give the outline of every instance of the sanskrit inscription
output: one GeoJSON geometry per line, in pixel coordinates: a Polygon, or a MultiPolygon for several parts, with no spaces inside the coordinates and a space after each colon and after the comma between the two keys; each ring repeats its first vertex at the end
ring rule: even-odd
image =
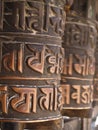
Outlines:
{"type": "Polygon", "coordinates": [[[97,33],[95,27],[93,26],[87,26],[86,24],[82,25],[84,24],[80,24],[69,22],[67,22],[66,27],[65,35],[64,40],[64,44],[65,46],[80,47],[84,47],[82,48],[86,49],[85,47],[89,48],[88,47],[90,48],[88,49],[94,49],[96,44],[95,45],[97,36],[96,33],[97,33]]]}
{"type": "Polygon", "coordinates": [[[41,92],[45,95],[44,96],[40,98],[40,106],[42,110],[46,109],[47,110],[52,110],[50,111],[54,110],[57,110],[57,89],[56,87],[54,92],[53,89],[55,88],[50,88],[44,89],[46,88],[41,88],[41,92]],[[55,97],[54,95],[53,91],[54,93],[55,91],[55,97]],[[53,101],[55,101],[54,104],[53,103],[52,105],[53,101]]]}
{"type": "MultiPolygon", "coordinates": [[[[73,110],[78,109],[90,109],[93,101],[93,79],[95,71],[95,60],[94,53],[96,45],[96,40],[97,36],[96,29],[94,25],[90,25],[87,23],[81,23],[84,22],[77,17],[75,20],[72,16],[72,19],[69,15],[68,20],[65,26],[65,32],[63,46],[65,50],[65,55],[63,69],[61,81],[62,94],[62,98],[63,108],[65,109],[69,109],[73,110]],[[73,18],[73,21],[70,20],[72,20],[73,18]],[[79,20],[81,21],[78,21],[79,20]]],[[[77,115],[79,114],[75,113],[76,116],[79,116],[77,115]]],[[[69,116],[69,113],[68,114],[69,116]]]]}
{"type": "Polygon", "coordinates": [[[63,74],[72,76],[74,72],[81,75],[82,76],[94,75],[95,70],[94,59],[93,57],[86,55],[76,54],[72,54],[70,53],[66,58],[65,56],[64,65],[63,74]]]}
{"type": "Polygon", "coordinates": [[[72,101],[73,103],[73,100],[76,105],[77,106],[83,104],[88,104],[92,102],[93,100],[93,85],[89,86],[91,85],[77,85],[63,84],[65,85],[62,84],[61,88],[62,86],[62,103],[68,105],[70,104],[71,106],[72,101]]]}
{"type": "Polygon", "coordinates": [[[63,70],[63,69],[62,65],[64,60],[63,57],[63,53],[64,53],[63,49],[57,46],[44,45],[40,44],[32,43],[33,44],[29,43],[15,42],[15,43],[11,41],[9,42],[4,42],[2,41],[0,45],[0,65],[0,77],[5,76],[8,74],[9,74],[8,76],[28,76],[26,75],[31,76],[33,75],[33,77],[37,76],[38,74],[43,75],[46,77],[45,75],[47,74],[50,75],[59,75],[63,70]]]}
{"type": "Polygon", "coordinates": [[[40,34],[45,34],[61,36],[63,33],[65,21],[65,14],[64,10],[60,7],[54,6],[53,2],[47,1],[43,1],[43,2],[27,0],[25,1],[16,1],[12,2],[4,1],[0,0],[0,27],[1,31],[9,31],[10,33],[10,29],[13,32],[17,31],[19,32],[23,32],[37,34],[42,33],[40,34]],[[48,4],[51,3],[53,4],[48,4]],[[6,29],[5,27],[6,25],[6,29]],[[13,20],[10,20],[11,19],[13,20]]]}
{"type": "Polygon", "coordinates": [[[98,101],[98,36],[97,38],[97,42],[95,52],[95,69],[94,82],[94,101],[98,101]]]}
{"type": "Polygon", "coordinates": [[[40,109],[41,112],[42,111],[56,111],[61,107],[60,104],[62,102],[59,102],[59,96],[60,92],[57,87],[52,87],[54,88],[50,87],[51,88],[47,87],[42,88],[38,87],[31,87],[33,88],[29,87],[25,86],[26,87],[18,86],[19,87],[15,86],[0,86],[0,103],[2,107],[1,106],[0,111],[4,113],[9,114],[9,109],[11,106],[12,111],[16,111],[17,113],[21,113],[28,114],[37,113],[39,111],[38,109],[40,109]],[[9,87],[11,88],[8,88],[9,87]]]}

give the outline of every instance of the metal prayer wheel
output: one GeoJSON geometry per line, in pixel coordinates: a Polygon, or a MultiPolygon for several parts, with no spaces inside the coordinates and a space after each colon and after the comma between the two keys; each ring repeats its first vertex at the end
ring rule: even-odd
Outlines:
{"type": "MultiPolygon", "coordinates": [[[[98,106],[98,12],[97,5],[96,6],[96,24],[97,28],[96,26],[97,30],[97,40],[95,54],[95,70],[94,83],[94,106],[98,106]]],[[[98,5],[98,1],[96,1],[96,5],[97,3],[98,5]]],[[[96,110],[97,110],[97,109],[96,108],[96,110]]]]}
{"type": "Polygon", "coordinates": [[[90,19],[91,15],[89,15],[89,20],[87,16],[87,14],[89,7],[88,5],[89,1],[84,1],[80,0],[78,1],[76,0],[71,7],[71,11],[67,14],[67,19],[66,21],[64,39],[63,46],[65,50],[64,68],[63,70],[61,82],[62,92],[62,100],[63,106],[62,111],[62,115],[70,116],[70,117],[74,116],[81,117],[91,117],[92,110],[93,94],[93,80],[95,69],[95,60],[94,56],[96,41],[97,32],[95,26],[94,21],[93,23],[90,19]],[[87,6],[88,8],[83,8],[87,6]]]}
{"type": "Polygon", "coordinates": [[[95,53],[95,70],[94,83],[94,106],[98,105],[98,39],[97,37],[97,41],[95,53]]]}
{"type": "Polygon", "coordinates": [[[59,88],[60,78],[60,74],[62,70],[63,48],[62,50],[61,45],[65,19],[65,12],[63,9],[64,1],[54,0],[3,0],[5,1],[0,0],[0,121],[5,122],[40,122],[59,119],[61,118],[60,110],[61,102],[61,91],[59,88]]]}

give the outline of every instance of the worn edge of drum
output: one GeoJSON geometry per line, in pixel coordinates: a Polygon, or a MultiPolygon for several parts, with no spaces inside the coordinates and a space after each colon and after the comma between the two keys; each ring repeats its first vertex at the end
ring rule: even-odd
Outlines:
{"type": "Polygon", "coordinates": [[[14,122],[27,123],[34,123],[41,122],[52,121],[60,119],[62,119],[62,116],[60,114],[59,116],[55,116],[53,119],[53,117],[42,119],[40,118],[36,120],[35,119],[31,120],[27,119],[28,120],[20,120],[15,118],[11,119],[7,118],[9,119],[5,118],[7,119],[0,119],[1,123],[2,121],[5,122],[14,122]]]}

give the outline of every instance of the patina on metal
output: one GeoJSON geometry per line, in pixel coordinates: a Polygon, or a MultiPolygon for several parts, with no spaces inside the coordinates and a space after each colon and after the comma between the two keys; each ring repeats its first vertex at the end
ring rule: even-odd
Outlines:
{"type": "Polygon", "coordinates": [[[18,123],[8,122],[4,123],[6,122],[2,122],[1,125],[1,130],[24,130],[25,125],[22,123],[18,123]]]}
{"type": "Polygon", "coordinates": [[[95,70],[94,83],[94,106],[97,106],[98,104],[98,38],[97,41],[95,53],[95,70]]]}
{"type": "Polygon", "coordinates": [[[60,75],[62,68],[63,54],[63,50],[61,46],[62,39],[61,38],[63,34],[65,19],[65,12],[63,8],[64,1],[60,0],[3,0],[5,1],[0,0],[0,121],[9,122],[40,122],[59,119],[61,118],[60,110],[61,102],[61,90],[59,89],[60,75]]]}
{"type": "MultiPolygon", "coordinates": [[[[97,40],[95,54],[95,70],[94,83],[94,106],[98,106],[98,34],[97,36],[97,40]]],[[[98,8],[97,10],[98,1],[96,1],[96,10],[95,14],[96,18],[96,23],[97,33],[98,31],[98,8]]]]}
{"type": "Polygon", "coordinates": [[[63,126],[62,123],[62,119],[58,119],[58,120],[49,121],[47,122],[33,123],[28,123],[25,125],[25,129],[30,130],[62,130],[63,126]]]}
{"type": "Polygon", "coordinates": [[[63,101],[62,115],[68,116],[73,117],[71,116],[84,117],[90,117],[92,116],[92,112],[93,92],[93,81],[95,69],[95,60],[94,55],[96,44],[96,39],[97,33],[95,25],[91,20],[92,15],[89,15],[88,17],[88,10],[90,6],[88,5],[89,1],[77,0],[75,0],[70,8],[71,10],[67,15],[67,21],[65,27],[65,32],[63,46],[65,50],[65,54],[64,67],[61,81],[62,93],[62,103],[63,101]]]}

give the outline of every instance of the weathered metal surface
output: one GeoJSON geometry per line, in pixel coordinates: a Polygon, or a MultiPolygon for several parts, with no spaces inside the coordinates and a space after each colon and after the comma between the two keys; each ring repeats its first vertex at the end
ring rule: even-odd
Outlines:
{"type": "Polygon", "coordinates": [[[16,0],[6,0],[4,1],[0,0],[0,41],[0,121],[17,122],[39,122],[61,118],[60,112],[61,100],[60,102],[61,97],[61,93],[59,88],[60,74],[62,70],[63,49],[61,47],[61,38],[63,34],[65,19],[65,12],[63,9],[64,1],[54,0],[23,0],[20,1],[16,0]]]}
{"type": "MultiPolygon", "coordinates": [[[[96,125],[97,125],[95,119],[96,121],[97,120],[98,112],[98,34],[97,36],[97,40],[95,52],[95,69],[94,82],[94,94],[92,95],[94,95],[93,99],[94,97],[93,101],[94,99],[93,104],[93,115],[92,116],[93,122],[95,121],[95,123],[93,123],[93,124],[92,127],[95,127],[91,129],[96,129],[97,128],[96,125]]],[[[97,35],[98,33],[98,11],[97,7],[98,3],[98,0],[96,0],[96,4],[95,8],[96,8],[95,16],[97,21],[96,21],[97,35]]]]}
{"type": "Polygon", "coordinates": [[[98,39],[97,41],[95,53],[95,70],[94,83],[94,103],[95,101],[94,106],[98,105],[97,104],[96,102],[98,102],[98,39]]]}
{"type": "MultiPolygon", "coordinates": [[[[62,114],[68,116],[69,116],[90,117],[92,112],[91,113],[93,98],[93,80],[95,69],[95,60],[94,56],[96,41],[97,32],[95,26],[95,24],[89,20],[83,17],[83,15],[80,10],[80,13],[81,15],[78,14],[77,10],[72,10],[67,16],[67,21],[65,27],[66,28],[65,30],[64,41],[63,46],[65,50],[65,55],[64,66],[61,83],[62,91],[63,99],[62,97],[63,107],[62,114]]],[[[81,2],[79,6],[78,4],[78,9],[80,5],[81,7],[81,2]]]]}
{"type": "Polygon", "coordinates": [[[97,39],[95,53],[95,69],[94,82],[94,106],[97,106],[98,104],[98,21],[96,21],[97,35],[97,39]]]}
{"type": "Polygon", "coordinates": [[[4,121],[1,125],[1,130],[24,130],[24,124],[20,123],[22,124],[18,123],[10,123],[12,122],[8,123],[4,123],[4,121]]]}
{"type": "Polygon", "coordinates": [[[60,120],[48,121],[48,122],[34,123],[28,123],[30,124],[27,123],[25,127],[25,129],[30,130],[62,130],[62,119],[58,119],[60,120]]]}

